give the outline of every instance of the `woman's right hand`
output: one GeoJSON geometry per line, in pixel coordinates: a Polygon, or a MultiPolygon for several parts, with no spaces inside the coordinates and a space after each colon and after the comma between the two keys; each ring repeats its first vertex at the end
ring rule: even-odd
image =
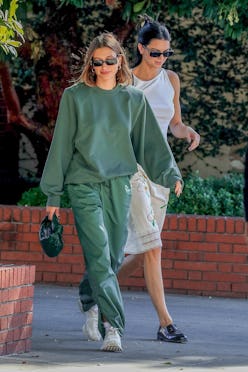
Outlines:
{"type": "Polygon", "coordinates": [[[59,219],[60,215],[60,208],[58,207],[48,206],[47,205],[46,210],[48,217],[49,220],[52,220],[52,218],[54,214],[54,212],[59,219]]]}

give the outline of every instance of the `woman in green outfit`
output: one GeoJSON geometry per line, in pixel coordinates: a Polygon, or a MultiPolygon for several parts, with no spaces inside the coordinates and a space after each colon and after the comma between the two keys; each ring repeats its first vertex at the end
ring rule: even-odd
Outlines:
{"type": "Polygon", "coordinates": [[[59,216],[60,197],[66,187],[70,198],[80,242],[82,246],[86,269],[80,287],[80,297],[82,308],[86,315],[86,323],[84,330],[88,338],[93,339],[103,338],[102,351],[122,351],[121,338],[124,331],[125,322],[122,299],[116,275],[124,257],[124,248],[127,237],[127,227],[131,193],[130,188],[130,176],[137,172],[137,162],[141,165],[152,180],[166,187],[173,188],[178,197],[182,190],[182,179],[168,144],[164,139],[153,113],[143,93],[130,85],[131,75],[123,50],[119,43],[111,33],[104,33],[92,40],[88,49],[80,80],[64,91],[61,100],[53,138],[41,180],[41,188],[48,198],[46,210],[50,220],[55,212],[59,216]],[[94,329],[94,324],[98,324],[98,330],[94,329]],[[97,315],[99,322],[94,322],[97,315]]]}

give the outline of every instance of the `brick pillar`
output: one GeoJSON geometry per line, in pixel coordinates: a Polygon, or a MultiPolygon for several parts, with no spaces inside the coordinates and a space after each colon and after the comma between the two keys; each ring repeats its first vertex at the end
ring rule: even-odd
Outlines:
{"type": "Polygon", "coordinates": [[[32,323],[33,313],[33,299],[34,289],[33,285],[35,278],[35,265],[0,265],[0,356],[9,354],[26,352],[31,350],[32,323]]]}

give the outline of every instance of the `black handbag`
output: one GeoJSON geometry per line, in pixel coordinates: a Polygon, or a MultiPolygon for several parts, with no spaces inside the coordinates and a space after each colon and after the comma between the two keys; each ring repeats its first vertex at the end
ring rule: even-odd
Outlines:
{"type": "Polygon", "coordinates": [[[45,254],[50,257],[56,257],[60,253],[63,248],[63,236],[62,238],[63,231],[63,227],[60,223],[55,213],[54,214],[52,220],[49,220],[47,215],[44,219],[43,219],[40,225],[39,234],[39,240],[45,254]]]}

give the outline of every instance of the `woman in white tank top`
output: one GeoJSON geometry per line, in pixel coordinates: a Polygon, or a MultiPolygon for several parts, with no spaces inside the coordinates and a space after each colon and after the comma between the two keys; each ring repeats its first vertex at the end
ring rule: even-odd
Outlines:
{"type": "MultiPolygon", "coordinates": [[[[125,251],[127,255],[118,275],[119,279],[124,279],[135,271],[139,266],[144,265],[144,274],[148,291],[158,315],[160,323],[157,334],[157,340],[180,343],[187,341],[187,337],[176,327],[166,306],[161,267],[161,253],[162,243],[160,235],[164,222],[170,190],[154,184],[150,181],[142,168],[138,166],[138,172],[131,179],[132,191],[132,197],[129,228],[129,236],[125,251]]],[[[139,29],[137,51],[137,61],[133,70],[133,84],[144,92],[153,110],[165,138],[167,138],[168,127],[175,137],[185,139],[189,142],[189,151],[193,150],[199,145],[200,137],[192,128],[183,124],[181,117],[180,100],[180,83],[178,75],[173,71],[162,69],[166,59],[174,53],[170,48],[170,34],[165,26],[145,16],[143,26],[139,29]]],[[[181,195],[175,185],[175,192],[177,196],[181,195]]]]}

